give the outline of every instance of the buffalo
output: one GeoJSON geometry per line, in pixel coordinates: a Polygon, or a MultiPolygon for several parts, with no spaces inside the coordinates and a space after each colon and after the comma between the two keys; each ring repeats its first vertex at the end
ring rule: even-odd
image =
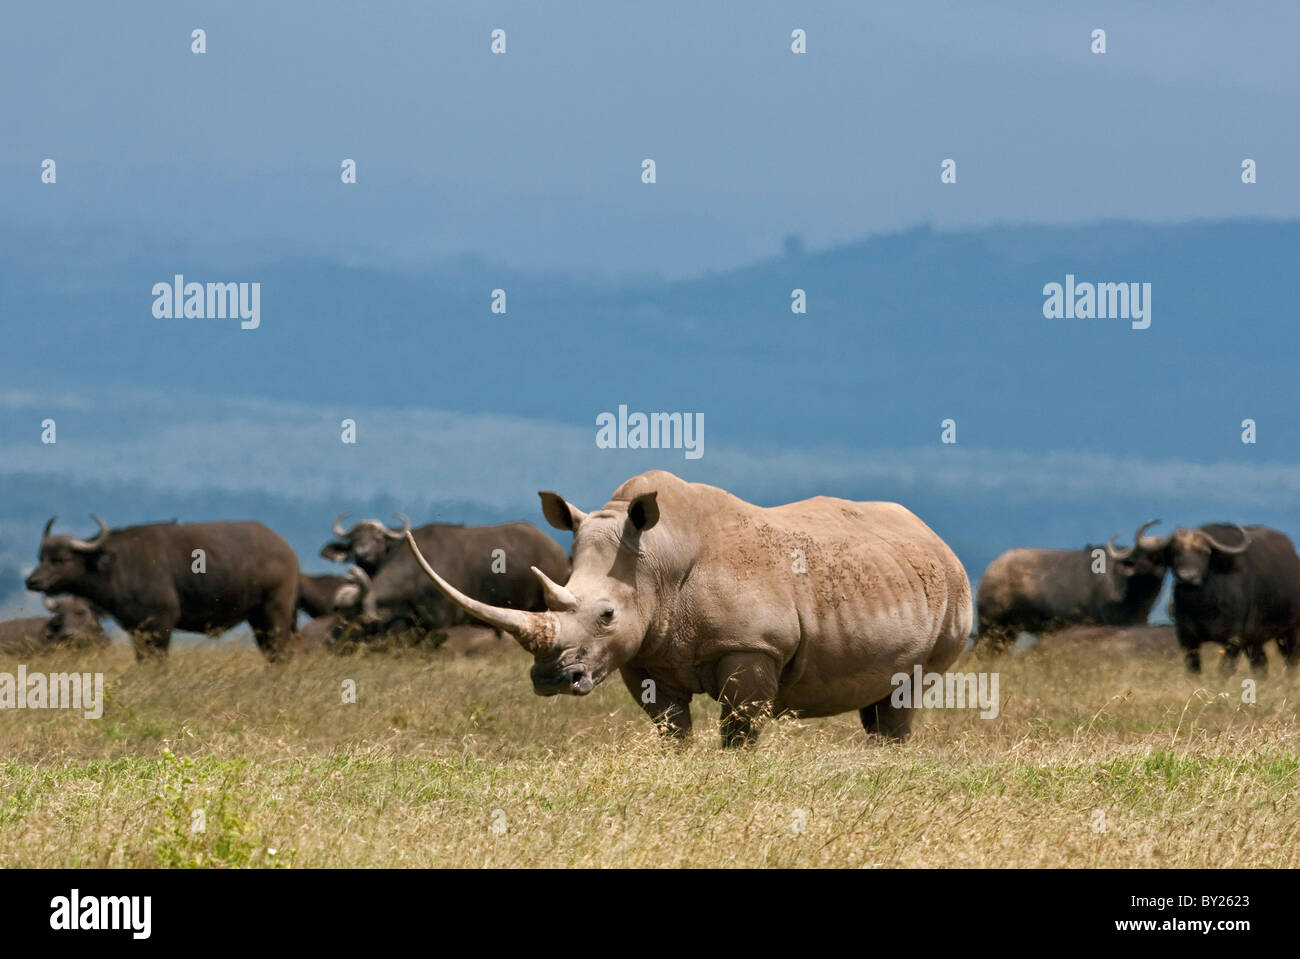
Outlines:
{"type": "Polygon", "coordinates": [[[947,669],[962,652],[973,622],[971,591],[964,568],[948,546],[916,516],[899,504],[820,497],[774,508],[756,507],[719,488],[684,481],[669,472],[651,471],[626,481],[601,510],[586,514],[553,492],[540,492],[544,516],[555,527],[573,532],[573,572],[566,587],[536,568],[548,609],[542,613],[498,606],[470,597],[433,569],[413,535],[406,541],[427,577],[468,613],[513,636],[535,657],[530,675],[536,694],[587,695],[614,671],[664,734],[680,738],[691,732],[690,699],[704,693],[722,703],[722,743],[725,748],[754,742],[757,719],[768,712],[820,717],[857,709],[866,731],[902,739],[910,729],[913,709],[893,702],[899,674],[917,667],[936,674],[947,669]]]}
{"type": "MultiPolygon", "coordinates": [[[[541,612],[546,609],[544,588],[529,570],[534,566],[561,583],[569,577],[568,557],[558,543],[529,523],[517,522],[492,526],[465,526],[433,523],[408,532],[428,557],[433,556],[456,586],[483,602],[516,610],[541,612]]],[[[362,619],[374,630],[390,631],[402,627],[435,634],[470,621],[466,613],[428,580],[409,551],[404,550],[388,558],[372,577],[359,564],[348,571],[354,585],[339,591],[336,603],[342,609],[359,607],[362,619]]]]}
{"type": "Polygon", "coordinates": [[[314,619],[332,614],[335,607],[336,596],[341,588],[352,582],[348,577],[332,575],[313,575],[301,574],[299,580],[297,607],[314,619]]]}
{"type": "Polygon", "coordinates": [[[401,543],[410,527],[409,520],[399,514],[403,524],[402,529],[390,529],[378,520],[370,519],[359,522],[345,531],[340,524],[348,514],[344,513],[338,516],[331,527],[338,540],[326,543],[319,555],[334,562],[352,562],[367,574],[373,576],[396,547],[401,543]]]}
{"type": "Polygon", "coordinates": [[[1168,547],[1174,579],[1172,613],[1179,642],[1189,671],[1201,671],[1200,645],[1207,642],[1218,643],[1225,654],[1221,668],[1230,673],[1243,649],[1257,674],[1268,670],[1264,644],[1275,639],[1288,668],[1294,667],[1300,647],[1300,559],[1289,536],[1267,527],[1214,523],[1194,529],[1176,529],[1168,547]]]}
{"type": "Polygon", "coordinates": [[[100,529],[91,541],[64,534],[52,535],[53,517],[46,525],[41,542],[38,566],[26,580],[27,589],[48,593],[69,593],[86,599],[108,612],[130,634],[138,660],[165,656],[174,629],[216,634],[247,620],[264,655],[272,661],[283,656],[292,637],[299,582],[297,555],[281,537],[258,522],[225,522],[182,524],[149,524],[111,530],[97,517],[92,517],[100,529]]]}
{"type": "MultiPolygon", "coordinates": [[[[334,650],[345,640],[360,640],[374,637],[382,632],[377,623],[364,622],[351,613],[361,603],[363,581],[368,587],[369,579],[359,567],[353,566],[344,577],[327,576],[303,577],[314,581],[312,588],[318,589],[316,596],[321,610],[299,629],[298,646],[308,650],[334,650]]],[[[299,608],[303,608],[303,586],[300,581],[299,608]]]]}
{"type": "Polygon", "coordinates": [[[1090,546],[1077,550],[1017,548],[1002,554],[989,565],[979,583],[977,602],[978,636],[995,650],[1006,647],[1021,631],[1037,634],[1076,625],[1129,626],[1145,624],[1159,594],[1167,567],[1168,537],[1147,537],[1142,534],[1160,521],[1154,519],[1137,529],[1132,547],[1116,547],[1114,535],[1104,548],[1106,556],[1097,555],[1104,547],[1090,546]]]}
{"type": "Polygon", "coordinates": [[[302,626],[298,633],[301,647],[306,650],[333,649],[338,640],[340,631],[344,625],[344,621],[335,615],[329,614],[313,618],[302,626]]]}
{"type": "Polygon", "coordinates": [[[68,595],[44,596],[44,605],[54,615],[47,617],[32,617],[0,622],[0,650],[8,652],[39,652],[61,647],[108,647],[110,641],[100,622],[98,612],[84,599],[68,595]]]}

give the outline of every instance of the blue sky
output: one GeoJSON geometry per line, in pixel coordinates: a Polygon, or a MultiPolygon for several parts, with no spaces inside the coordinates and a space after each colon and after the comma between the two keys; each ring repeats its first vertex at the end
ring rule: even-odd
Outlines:
{"type": "Polygon", "coordinates": [[[1300,81],[1293,57],[1300,7],[1291,3],[863,3],[629,4],[589,3],[327,3],[65,3],[9,5],[0,16],[0,82],[9,93],[0,125],[0,218],[76,228],[90,220],[222,244],[393,265],[470,252],[516,267],[687,275],[734,266],[774,252],[786,233],[800,232],[813,249],[921,222],[947,227],[991,223],[1300,215],[1300,188],[1287,166],[1300,152],[1300,128],[1293,122],[1300,81]],[[33,172],[47,155],[60,163],[58,191],[43,190],[33,172]],[[1243,192],[1236,173],[1244,155],[1260,162],[1260,183],[1243,192]],[[340,190],[337,171],[344,156],[360,164],[356,187],[340,190]],[[946,156],[958,160],[958,185],[941,187],[937,164],[946,156]],[[637,175],[644,156],[658,161],[659,183],[646,188],[637,175]],[[507,29],[508,54],[490,55],[489,32],[507,29]],[[207,30],[208,53],[190,54],[190,30],[207,30]],[[808,54],[790,53],[790,31],[807,30],[808,54]],[[1090,53],[1090,32],[1107,30],[1108,53],[1090,53]]]}

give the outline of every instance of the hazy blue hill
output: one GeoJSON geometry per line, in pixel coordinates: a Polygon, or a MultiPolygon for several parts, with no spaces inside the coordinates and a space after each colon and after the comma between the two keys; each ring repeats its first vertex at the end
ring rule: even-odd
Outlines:
{"type": "Polygon", "coordinates": [[[374,405],[414,405],[537,416],[584,424],[623,401],[635,408],[703,411],[713,437],[738,442],[858,443],[867,448],[932,442],[942,417],[958,418],[963,442],[994,448],[1060,448],[1205,456],[1228,455],[1244,416],[1261,422],[1259,449],[1277,456],[1300,446],[1300,423],[1292,413],[1293,366],[1283,361],[1299,346],[1291,282],[1300,247],[1300,223],[1245,221],[1158,225],[1111,223],[1074,227],[1003,227],[952,234],[920,229],[672,284],[602,282],[516,272],[469,257],[399,274],[319,262],[270,261],[250,266],[236,252],[190,258],[183,249],[117,237],[69,246],[29,231],[3,239],[23,252],[3,266],[0,309],[19,321],[0,360],[4,383],[43,388],[111,385],[189,388],[311,402],[325,396],[374,405]],[[243,333],[232,320],[154,320],[150,287],[179,271],[192,280],[256,280],[262,283],[262,329],[243,333]],[[1046,320],[1041,288],[1069,272],[1081,280],[1150,282],[1153,286],[1153,326],[1139,333],[1120,320],[1046,320]],[[508,315],[489,312],[491,289],[507,289],[508,315]],[[807,290],[809,314],[790,313],[790,290],[807,290]]]}
{"type": "MultiPolygon", "coordinates": [[[[187,398],[242,396],[283,402],[498,413],[592,429],[596,413],[617,408],[703,412],[711,448],[784,451],[849,450],[866,457],[894,450],[937,449],[941,419],[956,418],[960,448],[1008,455],[1009,474],[1033,474],[1033,454],[1063,452],[1208,464],[1295,464],[1300,444],[1295,358],[1300,344],[1293,288],[1300,248],[1300,222],[1232,221],[1157,225],[1114,222],[1072,227],[997,227],[953,233],[916,229],[677,282],[521,272],[468,256],[402,272],[288,258],[267,250],[192,246],[103,230],[71,242],[52,232],[0,227],[0,313],[5,319],[0,386],[41,397],[94,396],[133,387],[187,398]],[[154,320],[150,287],[178,271],[195,280],[262,282],[262,329],[243,333],[235,320],[154,320]],[[1152,283],[1152,328],[1134,332],[1125,320],[1047,320],[1042,315],[1042,286],[1069,273],[1087,281],[1152,283]],[[1249,416],[1259,423],[1258,445],[1240,444],[1240,422],[1249,416]],[[790,290],[807,290],[809,314],[790,313],[790,290]],[[490,293],[507,289],[509,314],[490,313],[490,293]]],[[[951,541],[974,576],[1000,551],[1014,545],[1082,545],[1156,515],[1178,524],[1224,518],[1268,523],[1300,533],[1298,501],[1255,498],[1240,510],[1224,509],[1233,497],[1195,477],[1177,495],[1125,490],[1125,476],[1107,476],[1109,485],[1027,495],[1014,485],[961,490],[919,472],[897,479],[845,479],[833,490],[794,478],[764,493],[772,503],[820,493],[905,501],[951,541]]],[[[537,517],[533,486],[520,485],[517,511],[445,504],[435,488],[419,502],[391,502],[360,493],[358,502],[301,502],[290,488],[259,495],[222,492],[218,461],[208,493],[174,493],[141,484],[93,486],[59,476],[23,477],[5,469],[3,449],[32,439],[31,412],[0,422],[0,558],[30,562],[41,523],[53,512],[83,531],[91,510],[115,524],[170,518],[259,518],[288,536],[309,568],[338,508],[387,517],[397,510],[479,523],[537,517]]],[[[157,414],[150,406],[94,406],[60,425],[60,438],[97,433],[118,417],[148,433],[157,414]]],[[[474,476],[477,453],[469,446],[461,469],[474,476]]]]}

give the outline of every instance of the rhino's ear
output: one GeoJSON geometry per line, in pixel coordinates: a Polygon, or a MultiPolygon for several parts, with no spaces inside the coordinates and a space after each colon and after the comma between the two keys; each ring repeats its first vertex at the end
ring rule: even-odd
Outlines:
{"type": "Polygon", "coordinates": [[[628,509],[628,522],[639,532],[643,532],[651,528],[658,522],[660,515],[657,503],[657,492],[652,491],[636,497],[630,503],[628,509]]]}
{"type": "Polygon", "coordinates": [[[570,504],[557,494],[549,491],[539,491],[544,516],[553,527],[564,530],[575,531],[581,521],[585,518],[586,514],[570,504]]]}

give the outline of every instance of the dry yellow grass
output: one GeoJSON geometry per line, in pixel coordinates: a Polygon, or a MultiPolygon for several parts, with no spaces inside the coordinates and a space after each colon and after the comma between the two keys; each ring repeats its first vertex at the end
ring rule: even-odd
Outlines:
{"type": "Polygon", "coordinates": [[[7,865],[586,866],[1299,866],[1297,680],[1275,668],[1251,705],[1240,701],[1244,669],[1229,681],[1212,671],[1193,681],[1174,658],[1130,658],[1094,648],[1060,648],[987,664],[969,659],[959,668],[998,668],[1003,708],[997,720],[980,720],[974,712],[928,711],[906,745],[868,743],[855,714],[817,721],[768,723],[756,749],[723,752],[717,744],[717,705],[697,699],[693,743],[664,746],[617,679],[583,700],[536,698],[527,683],[528,657],[510,648],[470,657],[453,649],[347,656],[312,655],[272,668],[245,645],[179,647],[163,668],[137,666],[122,645],[98,656],[28,661],[30,670],[95,669],[107,673],[109,700],[98,722],[63,711],[0,711],[0,863],[7,865]],[[342,703],[343,681],[356,681],[357,703],[342,703]],[[195,810],[202,810],[205,830],[194,832],[195,810]]]}

